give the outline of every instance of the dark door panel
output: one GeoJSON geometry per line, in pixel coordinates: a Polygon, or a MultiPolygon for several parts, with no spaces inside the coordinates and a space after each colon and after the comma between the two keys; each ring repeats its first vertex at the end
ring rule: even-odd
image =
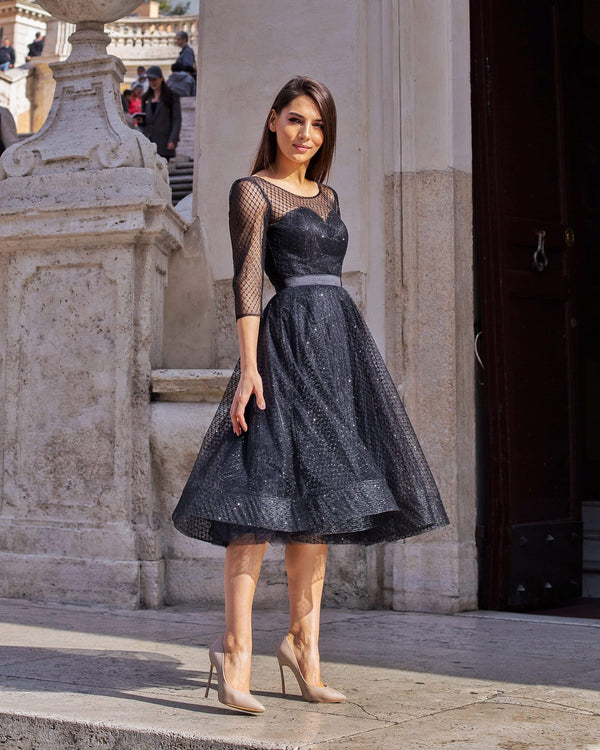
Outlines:
{"type": "Polygon", "coordinates": [[[570,64],[573,58],[571,26],[578,24],[577,2],[570,0],[473,0],[472,9],[475,248],[485,372],[482,400],[485,414],[486,492],[482,605],[493,608],[541,606],[577,595],[581,584],[580,500],[577,496],[577,462],[575,382],[576,286],[577,248],[573,243],[570,152],[567,138],[570,64]]]}

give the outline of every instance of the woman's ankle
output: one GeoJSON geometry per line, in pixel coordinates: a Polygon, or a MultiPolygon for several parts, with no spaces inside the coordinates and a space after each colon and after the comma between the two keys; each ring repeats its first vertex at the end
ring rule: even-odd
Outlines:
{"type": "Polygon", "coordinates": [[[252,640],[247,638],[241,638],[233,634],[224,633],[223,638],[223,649],[225,653],[245,653],[252,654],[252,640]]]}

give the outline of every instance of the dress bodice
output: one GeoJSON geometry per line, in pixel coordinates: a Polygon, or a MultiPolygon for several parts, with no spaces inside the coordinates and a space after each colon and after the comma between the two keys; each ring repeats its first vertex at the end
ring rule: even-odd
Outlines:
{"type": "Polygon", "coordinates": [[[337,196],[333,188],[319,184],[318,193],[313,197],[300,196],[259,177],[237,179],[231,188],[229,219],[234,261],[234,274],[233,283],[237,318],[248,315],[261,315],[263,276],[264,271],[276,289],[281,289],[285,278],[313,274],[340,275],[348,241],[347,229],[341,219],[337,196]]]}

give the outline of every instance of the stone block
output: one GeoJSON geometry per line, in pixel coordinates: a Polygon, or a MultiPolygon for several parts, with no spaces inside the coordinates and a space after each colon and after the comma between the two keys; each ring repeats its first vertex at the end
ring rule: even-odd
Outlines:
{"type": "Polygon", "coordinates": [[[33,600],[79,603],[90,603],[105,602],[117,607],[134,608],[140,606],[140,564],[137,560],[82,559],[44,555],[13,554],[0,552],[0,568],[2,572],[0,579],[0,596],[10,598],[25,598],[33,600]]]}

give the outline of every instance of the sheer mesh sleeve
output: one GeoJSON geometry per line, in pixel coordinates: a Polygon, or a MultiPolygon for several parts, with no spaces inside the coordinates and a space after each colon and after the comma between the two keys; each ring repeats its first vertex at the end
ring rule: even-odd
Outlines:
{"type": "Polygon", "coordinates": [[[234,272],[233,283],[236,319],[250,315],[260,316],[262,311],[264,251],[269,210],[269,204],[259,186],[250,179],[240,179],[233,184],[230,193],[229,222],[233,254],[234,272]]]}
{"type": "Polygon", "coordinates": [[[322,189],[325,194],[326,195],[331,206],[337,215],[341,218],[341,214],[340,209],[338,196],[336,191],[332,187],[328,186],[322,186],[322,189]]]}

